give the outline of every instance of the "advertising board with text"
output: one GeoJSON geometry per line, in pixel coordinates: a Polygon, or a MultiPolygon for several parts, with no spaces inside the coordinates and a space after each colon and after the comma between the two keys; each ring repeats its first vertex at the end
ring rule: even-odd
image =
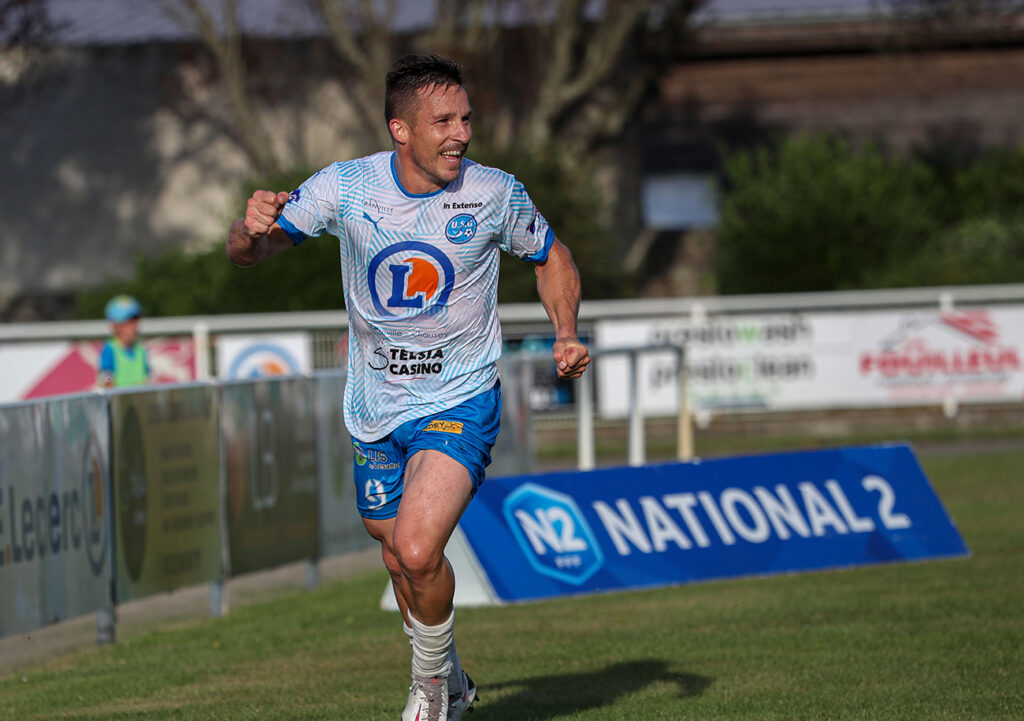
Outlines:
{"type": "MultiPolygon", "coordinates": [[[[916,405],[979,402],[1008,402],[1024,400],[1024,307],[1003,307],[991,309],[890,311],[867,313],[808,313],[724,316],[697,323],[686,319],[600,321],[596,326],[597,347],[634,347],[672,343],[685,345],[691,406],[696,409],[758,408],[775,409],[916,405]]],[[[642,353],[638,366],[642,377],[641,406],[648,415],[671,414],[677,410],[677,376],[675,355],[663,352],[642,353]]],[[[626,357],[610,356],[597,363],[599,411],[604,417],[620,417],[628,413],[630,385],[626,357]]]]}
{"type": "Polygon", "coordinates": [[[47,404],[20,404],[0,408],[0,637],[23,632],[110,606],[110,521],[108,420],[105,400],[97,394],[57,397],[47,404]]]}
{"type": "Polygon", "coordinates": [[[217,580],[221,574],[221,520],[217,394],[213,385],[187,385],[170,388],[111,392],[110,401],[117,563],[115,577],[118,603],[186,586],[217,580]]]}
{"type": "Polygon", "coordinates": [[[488,479],[459,523],[499,599],[511,601],[754,575],[782,573],[967,555],[967,549],[908,446],[876,446],[720,459],[708,461],[488,479]]]}
{"type": "Polygon", "coordinates": [[[313,378],[268,378],[244,383],[227,383],[221,386],[221,429],[226,467],[228,540],[231,573],[235,575],[317,556],[319,539],[318,514],[318,488],[313,378]]]}

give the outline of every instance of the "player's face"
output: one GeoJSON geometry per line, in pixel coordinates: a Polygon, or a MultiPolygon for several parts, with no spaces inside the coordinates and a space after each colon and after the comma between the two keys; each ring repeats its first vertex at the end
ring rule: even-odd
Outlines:
{"type": "Polygon", "coordinates": [[[471,110],[467,93],[461,86],[433,87],[419,91],[419,100],[409,127],[407,150],[413,166],[409,170],[414,174],[414,187],[407,187],[410,192],[421,193],[432,192],[455,180],[459,175],[462,161],[472,137],[470,120],[471,110]]]}

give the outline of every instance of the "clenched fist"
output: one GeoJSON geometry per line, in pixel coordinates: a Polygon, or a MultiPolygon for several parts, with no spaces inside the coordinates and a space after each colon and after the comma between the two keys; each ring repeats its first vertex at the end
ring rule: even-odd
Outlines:
{"type": "Polygon", "coordinates": [[[280,215],[284,206],[289,200],[289,193],[284,191],[276,193],[265,190],[256,190],[248,201],[244,221],[244,227],[247,234],[254,239],[262,236],[268,232],[280,215]]]}
{"type": "Polygon", "coordinates": [[[287,235],[275,225],[290,197],[288,191],[276,192],[265,190],[256,190],[248,201],[245,216],[235,221],[231,228],[226,244],[226,254],[233,263],[239,266],[248,267],[268,260],[293,245],[287,235]]]}
{"type": "Polygon", "coordinates": [[[587,368],[590,362],[589,352],[586,346],[576,338],[557,339],[553,346],[553,352],[557,368],[557,373],[560,378],[579,378],[587,368]]]}

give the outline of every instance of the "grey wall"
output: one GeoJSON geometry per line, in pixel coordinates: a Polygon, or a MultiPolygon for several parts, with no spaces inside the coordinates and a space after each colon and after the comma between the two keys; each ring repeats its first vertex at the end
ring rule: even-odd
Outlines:
{"type": "MultiPolygon", "coordinates": [[[[14,294],[63,291],[130,274],[138,253],[151,253],[170,243],[205,248],[223,238],[231,221],[243,212],[238,189],[255,173],[233,136],[232,124],[223,107],[215,77],[191,61],[196,54],[186,46],[168,44],[61,51],[36,64],[14,84],[17,73],[0,55],[0,267],[0,309],[14,294]]],[[[309,51],[295,46],[281,53],[290,61],[264,89],[270,96],[259,100],[280,156],[314,168],[354,154],[341,131],[349,106],[335,82],[323,80],[322,68],[299,73],[317,60],[309,51]]]]}

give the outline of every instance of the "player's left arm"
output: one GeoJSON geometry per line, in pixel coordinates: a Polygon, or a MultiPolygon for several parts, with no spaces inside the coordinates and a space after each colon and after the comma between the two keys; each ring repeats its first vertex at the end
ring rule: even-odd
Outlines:
{"type": "Polygon", "coordinates": [[[546,259],[535,264],[538,294],[555,330],[556,340],[552,349],[559,377],[568,378],[579,378],[590,363],[589,349],[578,339],[577,322],[581,293],[580,277],[569,249],[555,237],[546,259]]]}

